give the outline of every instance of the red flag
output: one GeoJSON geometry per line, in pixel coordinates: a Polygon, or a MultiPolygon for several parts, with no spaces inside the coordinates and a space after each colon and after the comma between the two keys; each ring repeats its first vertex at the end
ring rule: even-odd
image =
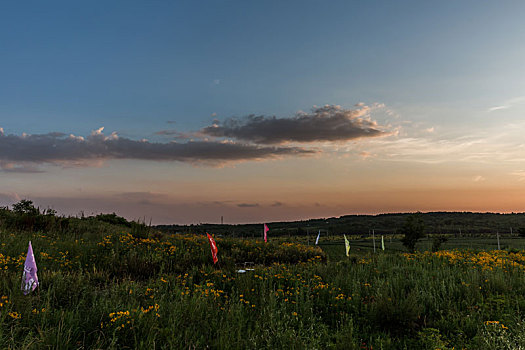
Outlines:
{"type": "Polygon", "coordinates": [[[212,237],[207,233],[207,236],[210,244],[212,256],[214,264],[218,262],[218,256],[217,258],[218,249],[216,243],[212,237]]]}
{"type": "Polygon", "coordinates": [[[267,242],[267,233],[269,230],[268,226],[265,223],[264,226],[264,241],[267,242]]]}

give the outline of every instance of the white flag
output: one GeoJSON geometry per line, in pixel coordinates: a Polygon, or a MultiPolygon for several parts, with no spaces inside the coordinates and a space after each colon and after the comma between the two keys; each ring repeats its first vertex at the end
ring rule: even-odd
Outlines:
{"type": "Polygon", "coordinates": [[[349,256],[350,246],[348,239],[347,240],[346,235],[344,235],[345,244],[346,252],[346,256],[349,256]]]}

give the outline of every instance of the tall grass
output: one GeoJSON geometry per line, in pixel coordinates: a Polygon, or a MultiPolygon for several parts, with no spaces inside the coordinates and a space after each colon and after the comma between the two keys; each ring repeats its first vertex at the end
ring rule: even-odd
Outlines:
{"type": "MultiPolygon", "coordinates": [[[[524,253],[460,251],[416,254],[353,252],[350,258],[334,254],[328,256],[319,249],[295,243],[279,242],[266,244],[247,240],[218,239],[220,265],[212,265],[208,241],[204,237],[179,235],[145,238],[115,230],[102,234],[63,235],[26,232],[0,232],[0,348],[27,349],[53,348],[58,349],[152,349],[156,348],[177,349],[270,349],[280,348],[303,349],[441,349],[452,348],[485,349],[516,348],[524,346],[525,333],[522,329],[525,298],[524,253]],[[25,296],[20,292],[20,281],[28,240],[32,240],[41,286],[32,294],[25,296]],[[253,262],[256,270],[238,274],[239,263],[253,262]]],[[[331,246],[334,253],[343,247],[331,246]]]]}

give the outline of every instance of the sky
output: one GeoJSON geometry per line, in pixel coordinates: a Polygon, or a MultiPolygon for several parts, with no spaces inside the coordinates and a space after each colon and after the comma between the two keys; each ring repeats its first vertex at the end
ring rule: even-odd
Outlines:
{"type": "Polygon", "coordinates": [[[88,215],[114,212],[127,218],[161,224],[220,223],[253,223],[388,212],[438,211],[525,212],[525,76],[525,3],[518,1],[170,1],[125,1],[30,1],[0,3],[0,206],[11,205],[24,198],[43,208],[53,208],[63,215],[88,215]]]}

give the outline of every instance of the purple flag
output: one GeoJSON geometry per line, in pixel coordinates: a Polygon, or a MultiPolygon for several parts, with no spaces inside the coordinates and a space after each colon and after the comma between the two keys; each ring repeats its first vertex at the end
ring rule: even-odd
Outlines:
{"type": "Polygon", "coordinates": [[[36,289],[38,285],[37,268],[32,248],[31,241],[29,241],[28,251],[24,265],[24,269],[22,279],[21,289],[24,295],[28,294],[36,289]]]}

